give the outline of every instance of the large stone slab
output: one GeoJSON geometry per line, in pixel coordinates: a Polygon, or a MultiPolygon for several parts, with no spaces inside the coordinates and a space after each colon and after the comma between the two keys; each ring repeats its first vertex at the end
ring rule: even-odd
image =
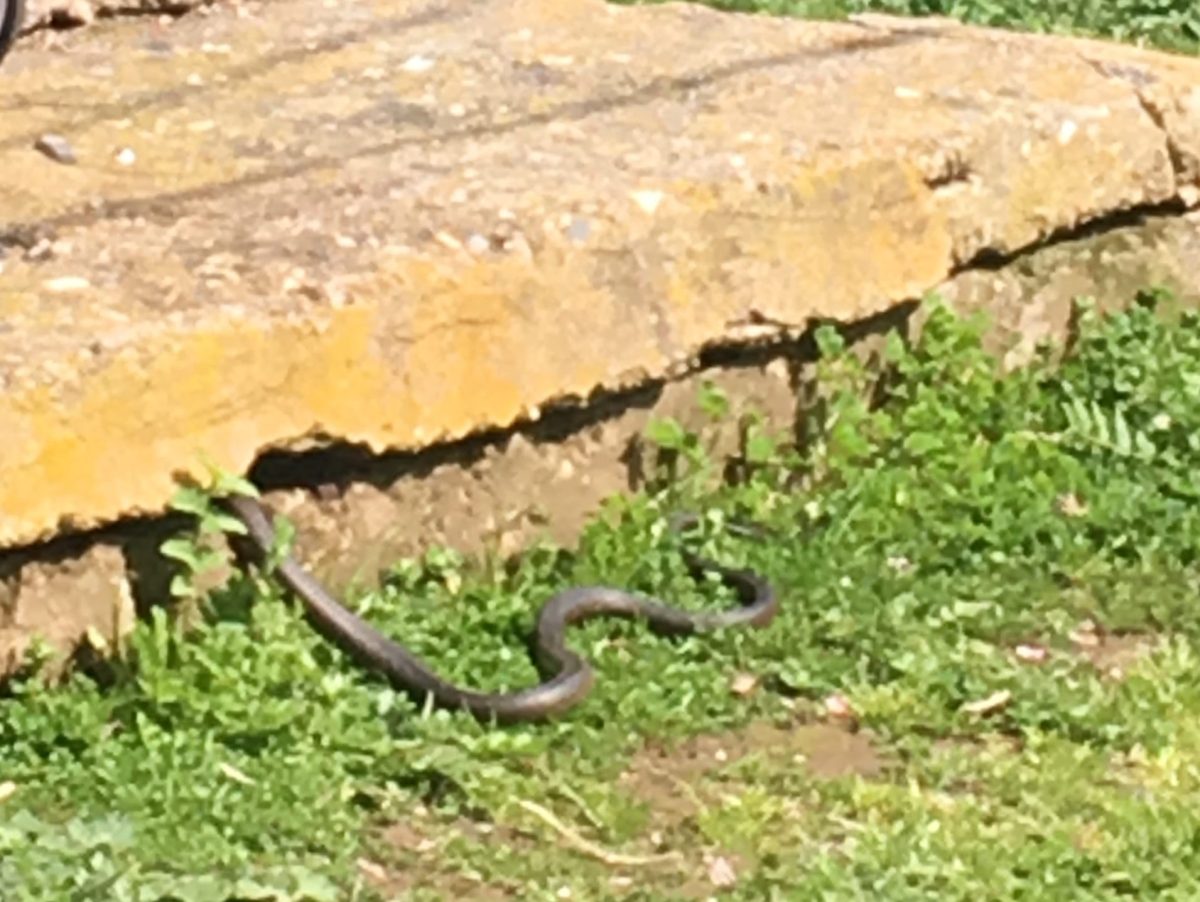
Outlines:
{"type": "Polygon", "coordinates": [[[341,440],[378,450],[413,448],[538,416],[546,405],[681,372],[704,347],[747,341],[775,323],[799,326],[814,318],[861,319],[921,293],[977,260],[1011,253],[1130,208],[1178,209],[1196,202],[1200,170],[1200,62],[1100,44],[877,19],[825,25],[723,14],[695,6],[611,7],[596,0],[382,1],[345,4],[279,0],[176,21],[101,22],[57,51],[19,48],[0,71],[0,312],[0,545],[15,546],[131,513],[161,511],[180,473],[199,471],[201,455],[240,472],[264,449],[341,440]],[[78,161],[63,165],[34,149],[46,132],[66,138],[78,161]]]}

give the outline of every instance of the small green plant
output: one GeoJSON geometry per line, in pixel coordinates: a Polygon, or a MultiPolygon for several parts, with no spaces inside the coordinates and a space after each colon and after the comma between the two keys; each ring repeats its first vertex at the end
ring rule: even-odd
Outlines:
{"type": "Polygon", "coordinates": [[[866,455],[870,454],[875,442],[871,430],[880,424],[879,418],[871,418],[871,399],[875,388],[876,376],[868,372],[862,361],[849,350],[840,332],[834,326],[822,325],[814,332],[819,356],[816,380],[821,392],[805,418],[802,439],[808,465],[816,479],[833,478],[847,469],[854,469],[866,455]]]}
{"type": "Polygon", "coordinates": [[[214,546],[213,539],[228,534],[245,534],[246,528],[237,518],[220,508],[217,499],[236,492],[257,497],[257,491],[251,483],[208,465],[209,482],[208,486],[186,485],[178,489],[169,507],[179,513],[190,515],[195,521],[190,534],[171,537],[161,544],[160,551],[165,557],[178,563],[182,569],[173,577],[170,587],[171,596],[181,600],[196,600],[201,593],[196,580],[225,564],[226,559],[222,549],[214,546]]]}
{"type": "MultiPolygon", "coordinates": [[[[199,584],[203,577],[227,564],[226,552],[217,540],[226,535],[245,535],[247,530],[244,524],[221,506],[220,500],[233,495],[243,495],[254,498],[260,497],[257,489],[247,480],[206,462],[208,481],[206,485],[185,485],[178,490],[170,505],[173,511],[193,517],[193,527],[189,533],[172,537],[161,544],[160,551],[165,557],[178,563],[182,569],[171,579],[170,592],[176,600],[196,601],[205,593],[199,584]]],[[[294,539],[294,526],[284,518],[275,518],[275,541],[267,562],[271,566],[288,552],[294,539]]]]}
{"type": "MultiPolygon", "coordinates": [[[[657,456],[654,463],[657,474],[651,485],[659,490],[678,492],[701,489],[712,484],[716,471],[711,448],[700,432],[687,429],[680,421],[671,416],[651,419],[645,430],[645,438],[657,448],[657,456]]],[[[711,424],[718,423],[728,415],[730,401],[724,391],[710,381],[703,382],[697,397],[697,406],[711,424]]]]}

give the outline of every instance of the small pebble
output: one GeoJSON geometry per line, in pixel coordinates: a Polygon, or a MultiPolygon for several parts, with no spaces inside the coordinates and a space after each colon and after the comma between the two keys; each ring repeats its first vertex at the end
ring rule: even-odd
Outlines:
{"type": "Polygon", "coordinates": [[[591,224],[587,219],[577,218],[573,218],[567,230],[567,234],[572,241],[579,243],[587,240],[591,232],[591,224]]]}
{"type": "Polygon", "coordinates": [[[93,23],[96,17],[96,12],[89,0],[68,0],[62,13],[69,23],[75,25],[87,25],[93,23]]]}
{"type": "Polygon", "coordinates": [[[1015,651],[1016,656],[1021,660],[1028,663],[1040,663],[1046,660],[1048,653],[1046,648],[1040,645],[1029,643],[1023,643],[1016,646],[1015,651]]]}
{"type": "Polygon", "coordinates": [[[57,134],[47,133],[40,136],[35,144],[35,148],[44,155],[57,162],[68,165],[73,165],[78,161],[73,148],[66,138],[57,134]]]}
{"type": "Polygon", "coordinates": [[[651,215],[654,214],[659,207],[663,199],[664,195],[662,191],[645,189],[631,192],[631,197],[636,205],[644,212],[651,215]]]}
{"type": "Polygon", "coordinates": [[[436,64],[433,59],[419,55],[415,55],[410,57],[402,63],[401,67],[405,72],[414,73],[422,73],[431,69],[436,64]]]}
{"type": "Polygon", "coordinates": [[[53,242],[46,238],[41,238],[31,247],[26,251],[25,256],[27,260],[35,261],[47,259],[53,254],[54,248],[53,242]]]}
{"type": "Polygon", "coordinates": [[[731,690],[735,695],[744,697],[749,695],[754,692],[758,685],[758,678],[754,674],[746,673],[738,673],[731,679],[731,690]]]}
{"type": "Polygon", "coordinates": [[[826,697],[823,702],[823,706],[826,714],[832,718],[841,719],[847,719],[853,717],[855,712],[851,703],[847,697],[839,693],[835,693],[826,697]]]}
{"type": "Polygon", "coordinates": [[[84,290],[90,287],[90,282],[86,278],[77,276],[63,276],[46,280],[43,284],[43,288],[49,292],[59,294],[72,293],[84,290]]]}
{"type": "Polygon", "coordinates": [[[734,867],[728,859],[719,856],[712,859],[708,864],[708,877],[713,886],[720,888],[729,888],[736,884],[737,876],[734,867]]]}

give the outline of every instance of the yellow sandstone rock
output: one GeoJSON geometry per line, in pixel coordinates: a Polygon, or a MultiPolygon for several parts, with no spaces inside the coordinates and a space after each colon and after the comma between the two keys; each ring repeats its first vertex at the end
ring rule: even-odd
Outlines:
{"type": "Polygon", "coordinates": [[[212,16],[99,25],[67,39],[69,54],[19,47],[0,74],[0,436],[0,547],[28,544],[60,530],[163,509],[181,472],[199,472],[201,455],[241,472],[265,449],[333,440],[404,450],[515,422],[552,403],[673,373],[706,346],[736,341],[746,323],[861,319],[918,296],[986,254],[1009,254],[1129,208],[1179,209],[1196,203],[1200,184],[1200,62],[1097,43],[871,18],[836,25],[723,14],[692,5],[621,8],[593,0],[425,3],[403,0],[333,4],[278,0],[250,11],[218,6],[212,16]],[[49,132],[69,141],[76,163],[55,162],[34,147],[49,132]]]}

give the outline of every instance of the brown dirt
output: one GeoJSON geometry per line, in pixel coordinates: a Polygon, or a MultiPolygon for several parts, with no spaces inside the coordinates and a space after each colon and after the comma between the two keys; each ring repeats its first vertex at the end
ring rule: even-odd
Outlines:
{"type": "MultiPolygon", "coordinates": [[[[870,734],[827,723],[776,724],[757,721],[740,730],[694,737],[671,747],[653,742],[636,754],[619,782],[650,809],[651,836],[683,825],[717,800],[703,783],[715,777],[727,792],[729,784],[721,772],[754,755],[773,761],[792,763],[823,780],[853,775],[871,779],[882,774],[889,764],[874,746],[870,734]]],[[[487,900],[510,899],[519,895],[514,888],[486,881],[467,872],[443,870],[440,861],[445,845],[458,839],[481,844],[499,843],[509,847],[533,848],[539,841],[511,825],[481,823],[462,816],[442,822],[418,808],[408,819],[385,826],[377,834],[378,851],[375,857],[359,859],[359,871],[374,888],[393,898],[416,889],[435,890],[447,898],[458,897],[487,900]]],[[[665,864],[675,876],[671,892],[672,898],[708,898],[714,895],[713,875],[726,863],[736,876],[749,872],[754,865],[735,853],[711,850],[698,860],[688,860],[677,870],[665,864]]],[[[614,894],[638,885],[619,870],[614,872],[612,887],[614,894]]],[[[643,880],[657,881],[665,875],[642,870],[643,880]]]]}
{"type": "MultiPolygon", "coordinates": [[[[875,747],[871,734],[830,723],[796,723],[783,725],[759,721],[737,731],[695,737],[671,748],[652,744],[636,756],[621,778],[621,783],[648,807],[654,832],[680,829],[707,807],[722,804],[715,789],[708,781],[718,782],[726,794],[737,778],[724,773],[737,763],[755,756],[777,763],[792,764],[823,780],[851,776],[873,778],[883,773],[889,764],[875,747]]],[[[751,873],[756,863],[728,850],[711,850],[699,865],[689,864],[687,876],[671,891],[674,898],[713,898],[717,892],[713,879],[717,858],[725,859],[735,876],[751,873]]]]}
{"type": "Polygon", "coordinates": [[[1102,626],[1089,620],[1080,624],[1068,634],[1069,650],[1057,648],[1058,642],[1043,638],[1024,646],[1038,653],[1041,657],[1027,660],[1028,666],[1037,666],[1056,657],[1071,655],[1088,662],[1106,678],[1120,680],[1128,669],[1154,650],[1159,638],[1152,634],[1141,632],[1110,632],[1102,626]]]}
{"type": "Polygon", "coordinates": [[[1154,636],[1142,633],[1111,633],[1097,636],[1097,644],[1077,647],[1077,652],[1081,655],[1106,676],[1115,679],[1120,679],[1130,667],[1152,652],[1156,643],[1154,636]]]}
{"type": "Polygon", "coordinates": [[[621,782],[650,808],[653,822],[661,826],[671,826],[696,815],[705,803],[703,780],[754,754],[775,761],[787,759],[822,780],[848,776],[877,777],[886,769],[887,763],[874,746],[872,735],[865,731],[854,732],[833,724],[811,723],[782,726],[766,722],[756,722],[739,731],[696,737],[672,748],[652,744],[636,757],[621,778],[621,782]]]}
{"type": "Polygon", "coordinates": [[[391,823],[379,832],[378,841],[386,853],[387,865],[366,857],[359,860],[359,871],[374,888],[389,898],[398,898],[403,894],[419,889],[437,891],[445,898],[468,898],[489,901],[516,898],[516,890],[501,884],[486,882],[482,877],[469,872],[444,870],[440,863],[440,853],[446,844],[459,837],[480,843],[501,843],[509,846],[528,842],[528,838],[519,832],[500,825],[483,824],[461,816],[448,823],[437,823],[416,813],[408,821],[391,823]]]}

